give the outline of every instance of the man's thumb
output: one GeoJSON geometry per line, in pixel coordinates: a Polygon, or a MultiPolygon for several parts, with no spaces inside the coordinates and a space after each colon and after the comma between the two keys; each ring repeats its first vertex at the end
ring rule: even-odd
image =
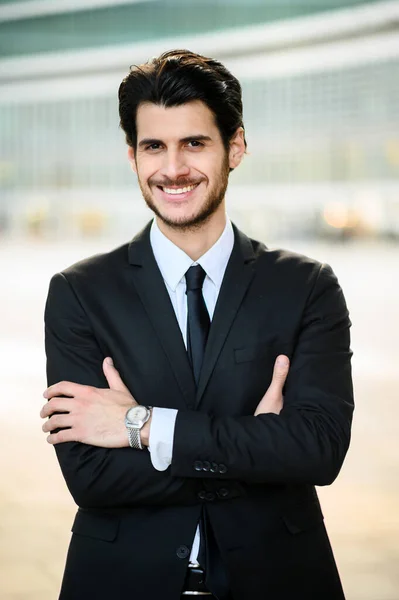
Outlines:
{"type": "Polygon", "coordinates": [[[118,391],[124,392],[128,391],[121,378],[119,373],[115,367],[113,361],[111,357],[106,357],[103,362],[103,370],[109,385],[110,389],[118,391]]]}
{"type": "Polygon", "coordinates": [[[276,360],[273,372],[272,385],[278,385],[281,389],[284,385],[286,378],[288,374],[290,362],[288,357],[284,355],[279,355],[276,360]]]}

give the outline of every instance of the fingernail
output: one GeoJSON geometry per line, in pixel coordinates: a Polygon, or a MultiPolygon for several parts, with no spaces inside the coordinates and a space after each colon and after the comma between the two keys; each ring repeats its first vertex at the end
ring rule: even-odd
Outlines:
{"type": "Polygon", "coordinates": [[[279,356],[277,360],[277,364],[281,367],[287,367],[289,363],[288,358],[284,356],[279,356]]]}
{"type": "Polygon", "coordinates": [[[107,357],[106,359],[106,363],[110,365],[110,366],[114,366],[112,365],[114,364],[112,359],[111,357],[107,357]]]}

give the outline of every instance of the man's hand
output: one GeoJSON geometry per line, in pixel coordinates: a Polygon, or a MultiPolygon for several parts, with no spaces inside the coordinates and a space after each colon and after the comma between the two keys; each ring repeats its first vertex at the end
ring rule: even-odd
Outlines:
{"type": "Polygon", "coordinates": [[[103,370],[109,385],[109,389],[102,389],[66,381],[52,385],[42,395],[49,400],[39,413],[42,418],[50,417],[45,423],[42,428],[44,432],[51,432],[56,429],[63,428],[57,433],[50,433],[46,440],[51,444],[74,441],[107,448],[113,448],[129,446],[127,432],[124,422],[126,411],[137,403],[123,382],[111,359],[107,357],[103,363],[103,370]],[[53,414],[61,412],[67,414],[53,414]],[[69,396],[64,398],[58,396],[69,396]]]}
{"type": "Polygon", "coordinates": [[[283,407],[283,396],[282,392],[289,370],[289,360],[287,356],[283,355],[279,355],[276,360],[274,367],[272,381],[268,389],[256,408],[255,415],[256,416],[260,414],[272,413],[279,414],[283,407]]]}

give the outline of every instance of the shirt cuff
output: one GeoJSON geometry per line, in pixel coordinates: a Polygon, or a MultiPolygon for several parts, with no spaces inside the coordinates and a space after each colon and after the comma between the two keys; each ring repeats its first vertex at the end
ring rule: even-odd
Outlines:
{"type": "Polygon", "coordinates": [[[152,415],[149,439],[149,449],[151,457],[151,461],[155,469],[162,471],[166,470],[170,465],[172,461],[173,441],[174,437],[175,423],[177,415],[177,409],[154,407],[152,410],[152,415]]]}

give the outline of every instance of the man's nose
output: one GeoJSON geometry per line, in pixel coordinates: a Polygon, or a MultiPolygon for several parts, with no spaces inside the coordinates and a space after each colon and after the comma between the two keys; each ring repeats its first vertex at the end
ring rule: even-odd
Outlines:
{"type": "Polygon", "coordinates": [[[176,151],[171,151],[166,154],[164,163],[161,170],[162,175],[173,181],[177,180],[180,177],[188,175],[190,170],[184,158],[184,154],[180,152],[176,151]]]}

